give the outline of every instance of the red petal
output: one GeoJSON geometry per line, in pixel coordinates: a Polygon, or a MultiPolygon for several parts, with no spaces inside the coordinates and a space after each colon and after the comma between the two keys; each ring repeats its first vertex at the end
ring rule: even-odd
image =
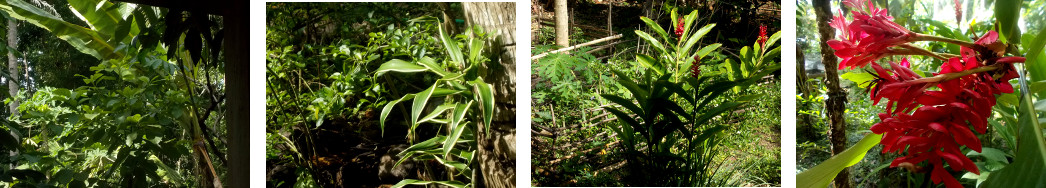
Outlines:
{"type": "Polygon", "coordinates": [[[951,127],[951,132],[957,143],[964,145],[973,150],[978,152],[982,152],[982,146],[979,139],[974,134],[967,126],[963,126],[960,124],[955,126],[951,127]]]}
{"type": "Polygon", "coordinates": [[[948,130],[944,125],[937,122],[932,122],[928,124],[929,127],[934,130],[940,132],[944,133],[948,133],[948,130]]]}

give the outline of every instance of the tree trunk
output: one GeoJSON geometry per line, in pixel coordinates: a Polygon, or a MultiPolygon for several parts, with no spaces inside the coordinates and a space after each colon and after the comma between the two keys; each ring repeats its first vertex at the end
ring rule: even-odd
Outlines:
{"type": "MultiPolygon", "coordinates": [[[[12,100],[9,104],[9,108],[11,117],[16,117],[20,116],[17,108],[19,105],[19,101],[15,100],[19,89],[19,71],[17,62],[13,52],[9,50],[7,55],[8,57],[8,69],[10,77],[8,81],[9,91],[12,100]]],[[[8,18],[8,22],[7,45],[12,49],[17,47],[17,22],[12,18],[8,18]]],[[[13,130],[9,130],[9,134],[16,140],[20,141],[20,137],[13,130]]],[[[13,150],[9,152],[10,157],[18,155],[18,151],[13,150]]],[[[17,162],[12,162],[8,168],[13,169],[18,166],[17,162]]]]}
{"type": "MultiPolygon", "coordinates": [[[[802,97],[806,100],[810,100],[813,92],[809,85],[808,79],[805,69],[805,56],[801,49],[796,48],[797,57],[796,60],[797,61],[796,65],[797,83],[798,91],[802,93],[802,97]]],[[[816,137],[814,126],[816,123],[813,116],[808,114],[797,114],[801,122],[797,124],[800,136],[805,139],[812,139],[816,137]]],[[[799,106],[800,110],[809,110],[810,107],[809,103],[805,103],[799,106]]]]}
{"type": "MultiPolygon", "coordinates": [[[[829,26],[830,19],[832,19],[829,0],[814,0],[813,5],[817,19],[818,30],[820,35],[820,40],[822,61],[825,68],[825,77],[824,82],[828,89],[828,98],[825,105],[827,110],[827,114],[830,120],[830,129],[829,133],[833,156],[846,150],[846,123],[844,117],[846,94],[839,85],[839,77],[837,71],[837,59],[834,55],[834,51],[831,47],[827,45],[827,41],[835,37],[834,29],[829,26]]],[[[835,179],[835,188],[846,188],[850,187],[848,168],[840,172],[835,179]]]]}
{"type": "Polygon", "coordinates": [[[488,73],[484,78],[493,85],[495,102],[494,114],[491,125],[483,125],[479,126],[477,142],[479,146],[478,150],[479,172],[481,176],[476,176],[477,185],[494,188],[510,188],[515,187],[515,87],[515,39],[515,4],[510,2],[467,2],[462,4],[467,24],[471,26],[481,26],[491,37],[487,48],[490,54],[499,54],[491,58],[488,69],[488,73]],[[484,127],[489,126],[489,133],[484,127]]]}
{"type": "Polygon", "coordinates": [[[570,46],[569,41],[569,35],[570,29],[568,21],[569,20],[568,15],[567,0],[555,0],[554,13],[555,11],[555,23],[556,41],[556,45],[563,47],[570,46]]]}
{"type": "MultiPolygon", "coordinates": [[[[10,76],[10,80],[8,80],[9,94],[14,99],[18,92],[19,88],[19,74],[18,63],[13,51],[8,51],[7,55],[8,57],[8,72],[10,76]]],[[[8,47],[12,48],[16,48],[18,43],[17,38],[17,22],[13,19],[8,19],[7,44],[8,47]]],[[[20,115],[17,110],[20,102],[18,100],[11,100],[13,101],[9,103],[9,107],[11,115],[16,117],[20,115]]]]}

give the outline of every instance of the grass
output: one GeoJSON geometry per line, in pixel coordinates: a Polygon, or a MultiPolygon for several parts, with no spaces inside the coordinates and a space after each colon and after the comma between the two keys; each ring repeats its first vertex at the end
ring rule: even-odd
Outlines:
{"type": "Polygon", "coordinates": [[[720,147],[724,149],[720,156],[725,160],[723,168],[731,168],[721,175],[735,176],[729,180],[737,180],[732,182],[728,181],[728,186],[780,186],[781,178],[780,134],[781,130],[780,118],[780,80],[774,81],[751,87],[751,93],[766,93],[762,97],[751,102],[747,108],[741,108],[746,111],[735,114],[741,120],[733,124],[731,129],[724,133],[728,134],[720,147]]]}

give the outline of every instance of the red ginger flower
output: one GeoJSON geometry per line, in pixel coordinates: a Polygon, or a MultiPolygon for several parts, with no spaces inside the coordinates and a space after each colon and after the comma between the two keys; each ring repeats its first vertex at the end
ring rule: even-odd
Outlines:
{"type": "Polygon", "coordinates": [[[694,56],[694,62],[690,68],[691,77],[696,78],[698,78],[700,75],[701,70],[700,69],[700,60],[701,60],[699,56],[694,56]]]}
{"type": "Polygon", "coordinates": [[[922,80],[905,66],[890,62],[892,71],[887,71],[877,64],[872,65],[879,77],[872,88],[872,100],[877,102],[882,98],[889,98],[888,113],[879,114],[881,121],[870,128],[874,133],[883,134],[883,152],[907,152],[905,156],[894,159],[890,167],[904,167],[922,172],[922,166],[915,166],[925,161],[931,166],[931,178],[934,183],[943,183],[949,187],[961,187],[960,183],[943,167],[946,162],[954,171],[965,170],[979,175],[979,168],[961,152],[960,145],[979,152],[983,149],[979,139],[973,131],[983,134],[987,131],[987,118],[991,116],[992,108],[996,103],[995,94],[1012,93],[1013,89],[1008,80],[1018,77],[1011,63],[1024,62],[1024,57],[1001,57],[1005,44],[998,43],[996,32],[989,32],[976,41],[974,46],[961,48],[961,57],[952,58],[941,65],[941,73],[935,73],[935,77],[948,78],[948,80],[930,81],[922,80]],[[967,72],[987,66],[999,67],[992,70],[967,72]],[[925,91],[934,83],[939,90],[925,91]]]}
{"type": "Polygon", "coordinates": [[[675,34],[680,37],[680,40],[682,40],[682,36],[684,31],[684,20],[683,18],[679,18],[678,21],[677,28],[676,26],[675,34]]]}
{"type": "Polygon", "coordinates": [[[760,29],[759,36],[757,42],[762,46],[765,48],[765,43],[768,39],[767,34],[767,27],[764,25],[760,25],[760,29]]]}
{"type": "Polygon", "coordinates": [[[861,0],[848,0],[843,3],[857,10],[852,11],[854,20],[849,23],[841,13],[833,19],[830,25],[840,31],[840,40],[830,40],[827,44],[835,50],[835,55],[843,59],[839,64],[839,69],[862,67],[867,64],[883,57],[889,52],[888,48],[909,42],[914,33],[899,25],[893,22],[886,9],[878,9],[869,2],[861,0]]]}

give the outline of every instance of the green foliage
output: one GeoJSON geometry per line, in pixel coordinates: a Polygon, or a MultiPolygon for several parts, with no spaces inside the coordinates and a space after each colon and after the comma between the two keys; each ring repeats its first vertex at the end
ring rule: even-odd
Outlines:
{"type": "Polygon", "coordinates": [[[812,168],[804,171],[796,176],[797,183],[796,187],[826,187],[830,184],[837,174],[846,168],[851,166],[861,161],[869,150],[878,144],[882,137],[882,134],[870,134],[855,145],[812,168]]]}
{"type": "MultiPolygon", "coordinates": [[[[463,176],[472,183],[462,183],[454,180],[444,181],[423,181],[406,179],[392,187],[400,187],[410,184],[423,184],[436,183],[456,187],[474,187],[476,178],[472,172],[477,149],[476,142],[478,133],[483,126],[489,129],[493,114],[494,103],[492,86],[484,81],[485,69],[488,60],[482,55],[485,34],[477,28],[461,36],[467,36],[464,41],[456,40],[440,26],[439,37],[449,57],[443,60],[441,64],[437,64],[434,59],[422,56],[411,62],[396,59],[388,61],[375,71],[375,76],[389,75],[396,76],[387,72],[410,73],[427,72],[436,74],[439,79],[426,89],[420,92],[406,95],[385,105],[381,113],[380,123],[383,129],[391,111],[397,104],[406,100],[413,100],[410,116],[411,120],[408,135],[413,143],[417,138],[415,131],[419,125],[426,123],[444,124],[446,132],[425,141],[418,142],[396,155],[403,156],[396,165],[406,160],[417,160],[434,159],[456,172],[455,176],[463,176]],[[469,51],[467,55],[463,54],[460,45],[462,41],[469,51]],[[432,111],[425,112],[428,106],[437,106],[432,111]],[[472,108],[474,102],[477,108],[472,108]]],[[[414,20],[421,21],[431,21],[435,19],[423,17],[414,20]]]]}
{"type": "MultiPolygon", "coordinates": [[[[618,78],[618,83],[626,88],[630,95],[623,96],[608,94],[600,95],[617,106],[603,107],[615,115],[622,122],[622,126],[610,126],[622,143],[633,177],[628,180],[638,184],[651,185],[704,186],[722,184],[721,180],[714,179],[717,166],[713,160],[719,152],[718,146],[721,141],[720,134],[727,127],[720,125],[707,125],[709,121],[754,99],[757,95],[744,96],[712,106],[708,103],[721,96],[727,90],[736,86],[745,86],[744,83],[754,83],[751,78],[737,81],[722,81],[711,76],[695,77],[686,76],[689,70],[686,65],[694,63],[693,56],[701,57],[720,45],[714,44],[697,51],[695,55],[691,55],[691,47],[715,25],[706,26],[694,33],[690,33],[689,29],[696,16],[696,11],[684,18],[684,32],[678,43],[665,47],[656,39],[641,31],[635,31],[639,36],[654,46],[658,54],[654,56],[639,54],[635,59],[648,70],[637,78],[632,78],[622,72],[614,71],[618,78]]],[[[660,26],[647,19],[643,19],[662,39],[668,41],[669,37],[660,26]]]]}
{"type": "MultiPolygon", "coordinates": [[[[7,161],[18,165],[15,170],[5,171],[0,180],[10,186],[106,187],[123,186],[142,187],[146,186],[175,187],[199,185],[196,179],[221,178],[224,171],[224,144],[211,141],[209,150],[204,140],[224,134],[224,124],[222,119],[210,116],[223,106],[224,97],[215,97],[224,91],[220,69],[196,66],[204,61],[219,65],[221,61],[215,51],[220,51],[220,47],[209,45],[192,49],[183,46],[181,40],[160,43],[156,30],[165,28],[163,16],[166,10],[128,4],[116,4],[105,1],[80,1],[69,3],[70,7],[90,28],[74,24],[24,1],[13,0],[0,2],[0,9],[12,17],[48,30],[83,53],[89,54],[102,61],[89,68],[90,75],[77,75],[84,86],[73,88],[42,87],[30,94],[18,108],[22,116],[9,118],[13,123],[4,125],[7,129],[24,137],[19,143],[19,154],[7,161]],[[199,61],[189,61],[191,53],[214,55],[199,61]],[[204,162],[210,169],[201,176],[189,175],[204,171],[204,162]],[[23,175],[27,172],[38,173],[42,176],[23,175]],[[203,132],[202,128],[212,129],[208,134],[203,132]],[[211,100],[199,100],[205,96],[211,100]]],[[[168,33],[176,38],[201,40],[201,36],[184,35],[180,33],[168,33]]],[[[221,29],[201,25],[201,32],[214,32],[221,29]]]]}
{"type": "MultiPolygon", "coordinates": [[[[1031,170],[1046,168],[1046,138],[1044,138],[1032,101],[1030,92],[1026,89],[1021,89],[1021,94],[1018,114],[1019,118],[1018,124],[1020,131],[1020,138],[1014,160],[1012,164],[992,173],[984,182],[985,186],[992,187],[1036,187],[1046,185],[1046,173],[1040,170],[1031,170]]],[[[1022,79],[1021,84],[1022,88],[1028,88],[1027,82],[1022,79]]]]}

